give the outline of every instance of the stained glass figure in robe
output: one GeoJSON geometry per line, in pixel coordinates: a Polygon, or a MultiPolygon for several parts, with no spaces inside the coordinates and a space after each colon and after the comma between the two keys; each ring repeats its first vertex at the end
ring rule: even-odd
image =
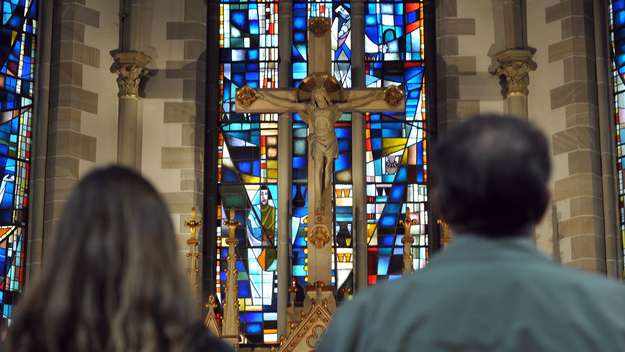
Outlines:
{"type": "Polygon", "coordinates": [[[27,218],[29,201],[28,197],[30,170],[32,127],[33,96],[37,33],[38,27],[38,3],[34,0],[2,0],[2,21],[0,27],[0,178],[0,307],[3,319],[10,320],[13,315],[13,309],[22,291],[24,280],[25,250],[27,218]]]}
{"type": "MultiPolygon", "coordinates": [[[[217,117],[219,128],[218,155],[218,220],[220,224],[230,209],[234,207],[236,220],[243,224],[243,230],[236,232],[240,243],[237,247],[238,259],[237,263],[241,328],[244,337],[243,344],[250,345],[275,344],[277,340],[277,254],[276,246],[278,193],[277,188],[277,159],[278,155],[277,134],[277,114],[234,114],[234,97],[237,89],[245,85],[255,88],[278,88],[278,1],[220,1],[220,60],[221,90],[220,113],[217,117]]],[[[225,240],[228,235],[226,226],[218,226],[217,231],[217,253],[218,259],[216,280],[218,297],[222,302],[226,279],[226,261],[228,250],[225,240]]]]}
{"type": "Polygon", "coordinates": [[[389,85],[402,85],[406,93],[406,109],[404,114],[392,114],[370,113],[366,115],[367,234],[368,242],[368,284],[374,284],[381,280],[393,279],[401,276],[403,252],[402,248],[403,228],[398,221],[404,218],[407,206],[418,216],[418,225],[412,227],[414,239],[413,252],[415,269],[423,267],[428,257],[428,238],[427,233],[428,215],[427,196],[426,115],[424,69],[423,24],[423,1],[377,1],[367,0],[365,6],[365,83],[367,87],[383,87],[389,85]]]}

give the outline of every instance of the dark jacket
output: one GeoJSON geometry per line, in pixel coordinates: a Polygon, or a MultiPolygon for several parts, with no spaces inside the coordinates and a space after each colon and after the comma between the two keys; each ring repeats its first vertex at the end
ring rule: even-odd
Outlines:
{"type": "Polygon", "coordinates": [[[397,281],[379,285],[355,296],[354,300],[340,307],[318,346],[317,352],[336,351],[481,351],[554,351],[579,352],[625,351],[625,286],[618,282],[562,266],[539,254],[528,238],[492,240],[476,236],[458,235],[450,246],[433,257],[426,268],[397,281]]]}

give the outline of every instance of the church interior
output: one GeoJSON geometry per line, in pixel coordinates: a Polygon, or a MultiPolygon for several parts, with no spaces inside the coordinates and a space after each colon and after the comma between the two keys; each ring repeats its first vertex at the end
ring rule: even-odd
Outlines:
{"type": "Polygon", "coordinates": [[[0,143],[0,311],[4,320],[11,321],[14,307],[31,281],[41,273],[48,246],[72,188],[89,170],[116,163],[137,170],[157,188],[169,207],[176,230],[180,263],[185,269],[206,326],[242,351],[311,351],[338,306],[363,289],[425,267],[431,257],[455,240],[453,234],[429,202],[428,150],[442,132],[471,115],[490,112],[509,114],[536,124],[548,137],[553,163],[552,198],[543,221],[533,229],[533,240],[542,253],[565,265],[623,281],[625,198],[625,0],[252,0],[1,0],[0,143]]]}

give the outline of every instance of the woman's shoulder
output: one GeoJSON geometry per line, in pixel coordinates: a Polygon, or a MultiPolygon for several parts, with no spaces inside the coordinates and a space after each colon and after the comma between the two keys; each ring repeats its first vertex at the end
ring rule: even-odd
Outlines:
{"type": "Polygon", "coordinates": [[[199,329],[194,335],[194,337],[191,343],[192,348],[191,351],[196,352],[204,351],[227,352],[232,352],[235,350],[228,344],[222,340],[205,329],[199,329]]]}

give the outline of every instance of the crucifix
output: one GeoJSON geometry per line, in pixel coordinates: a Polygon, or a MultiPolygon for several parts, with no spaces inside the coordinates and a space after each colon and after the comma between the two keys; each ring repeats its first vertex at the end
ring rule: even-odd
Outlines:
{"type": "Polygon", "coordinates": [[[338,155],[338,148],[334,125],[343,112],[403,112],[405,108],[404,93],[399,87],[393,86],[376,89],[343,89],[340,84],[331,74],[331,23],[329,18],[313,17],[308,22],[308,74],[296,89],[254,89],[245,85],[236,91],[236,113],[299,113],[308,125],[308,204],[309,208],[308,225],[308,277],[311,284],[320,283],[331,288],[331,244],[333,236],[333,223],[332,210],[334,161],[338,155]]]}
{"type": "Polygon", "coordinates": [[[413,265],[412,245],[414,242],[414,238],[411,233],[411,229],[413,225],[419,225],[417,214],[412,213],[408,206],[406,209],[406,215],[404,220],[400,220],[399,223],[404,228],[404,232],[402,241],[403,245],[403,273],[409,273],[414,270],[413,265]]]}

